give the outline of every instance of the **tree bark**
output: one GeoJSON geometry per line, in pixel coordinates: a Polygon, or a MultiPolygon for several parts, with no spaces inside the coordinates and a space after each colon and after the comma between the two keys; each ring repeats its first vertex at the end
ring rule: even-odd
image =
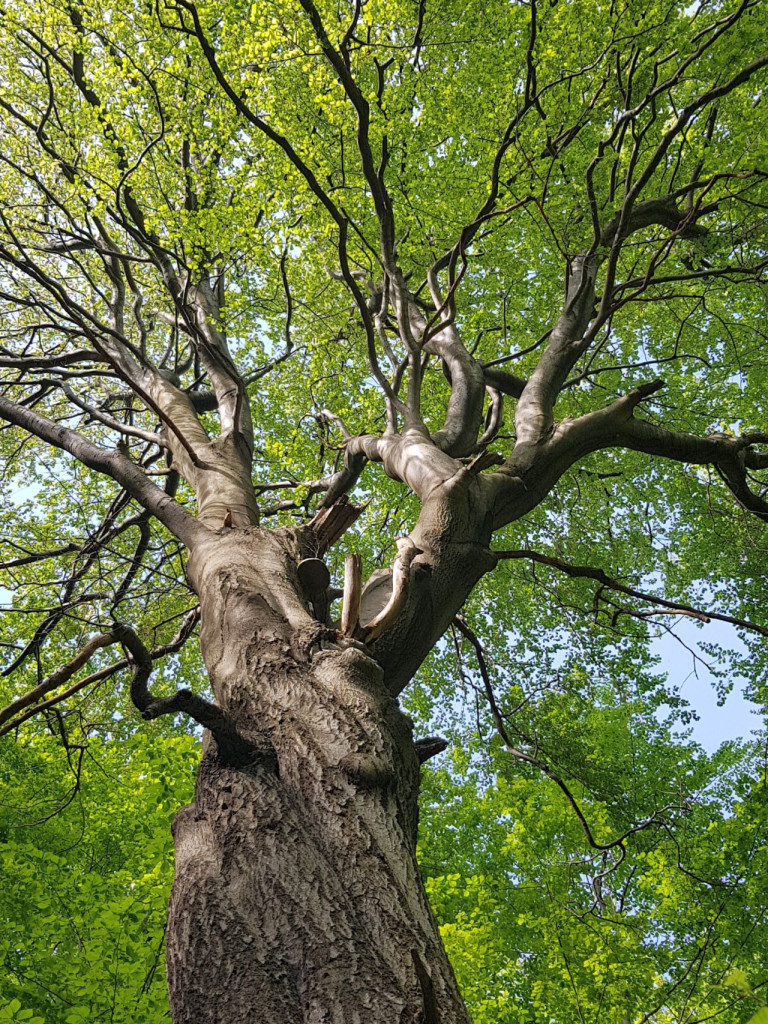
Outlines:
{"type": "Polygon", "coordinates": [[[172,1015],[175,1024],[312,1024],[316,1022],[388,1024],[469,1024],[427,900],[415,856],[419,767],[410,721],[399,709],[380,667],[363,645],[322,628],[308,613],[295,568],[302,551],[302,534],[254,529],[213,532],[192,548],[187,575],[201,599],[201,645],[216,699],[236,726],[236,737],[206,735],[194,802],[175,819],[176,873],[170,908],[167,956],[172,1015]]]}

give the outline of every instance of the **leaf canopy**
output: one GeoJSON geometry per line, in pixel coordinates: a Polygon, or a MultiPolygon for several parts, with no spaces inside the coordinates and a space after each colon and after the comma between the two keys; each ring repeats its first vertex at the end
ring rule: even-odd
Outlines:
{"type": "MultiPolygon", "coordinates": [[[[449,318],[493,393],[481,414],[505,404],[489,443],[508,461],[524,425],[510,409],[542,366],[585,252],[595,268],[584,345],[561,375],[550,429],[605,410],[661,376],[666,385],[643,396],[646,423],[675,434],[674,444],[623,437],[580,453],[523,516],[500,525],[493,547],[513,554],[475,588],[456,627],[439,643],[404,698],[420,729],[439,727],[452,738],[451,752],[424,780],[420,860],[449,951],[477,1022],[763,1020],[766,784],[757,740],[726,744],[708,756],[685,733],[692,711],[650,653],[653,637],[694,618],[723,695],[739,673],[758,707],[768,700],[765,601],[768,136],[765,130],[767,8],[764,2],[601,2],[271,2],[53,3],[21,0],[0,9],[0,385],[4,399],[74,430],[104,451],[120,450],[162,487],[173,442],[146,381],[163,378],[193,397],[213,381],[183,314],[187,295],[208,285],[253,421],[253,484],[266,524],[304,523],[344,461],[345,436],[383,435],[388,410],[381,377],[406,389],[423,361],[419,415],[435,437],[457,388],[443,351],[412,352],[393,309],[374,330],[386,278],[432,327],[449,318]],[[707,648],[705,618],[714,613],[740,627],[734,651],[707,648]],[[693,440],[740,447],[740,477],[713,458],[690,457],[693,440]],[[445,300],[430,300],[429,270],[436,267],[445,300]]],[[[91,680],[45,710],[38,700],[2,749],[2,1019],[69,1023],[163,1020],[162,915],[170,880],[168,818],[190,794],[196,735],[179,723],[137,727],[124,680],[128,663],[105,646],[60,684],[91,680]]],[[[38,687],[116,620],[128,621],[157,657],[157,687],[200,686],[203,673],[180,542],[120,485],[14,425],[0,431],[3,706],[38,687]]],[[[371,464],[351,492],[366,511],[328,558],[336,584],[348,550],[362,552],[366,575],[392,562],[395,539],[413,528],[421,502],[402,481],[371,464]]],[[[202,403],[198,422],[214,437],[222,415],[202,403]]],[[[175,500],[193,511],[195,490],[183,473],[175,500]]]]}

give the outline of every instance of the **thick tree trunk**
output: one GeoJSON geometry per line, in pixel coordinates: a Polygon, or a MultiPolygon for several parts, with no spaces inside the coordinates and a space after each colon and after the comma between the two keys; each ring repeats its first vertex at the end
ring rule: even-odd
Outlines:
{"type": "Polygon", "coordinates": [[[426,898],[415,857],[419,768],[409,722],[386,687],[382,670],[361,645],[322,637],[305,607],[296,575],[296,538],[253,529],[214,534],[190,554],[189,575],[202,604],[201,644],[216,698],[236,724],[237,736],[206,737],[194,804],[180,812],[173,826],[177,856],[168,932],[168,971],[174,1024],[307,1024],[314,1022],[384,1024],[469,1022],[426,898]]]}

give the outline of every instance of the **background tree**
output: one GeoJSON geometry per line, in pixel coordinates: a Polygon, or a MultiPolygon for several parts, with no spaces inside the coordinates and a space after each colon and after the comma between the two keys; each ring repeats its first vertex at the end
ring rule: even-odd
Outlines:
{"type": "MultiPolygon", "coordinates": [[[[460,680],[474,679],[497,738],[492,754],[552,784],[541,842],[558,845],[557,814],[585,845],[583,906],[564,901],[568,914],[605,916],[607,899],[633,915],[671,863],[703,889],[735,888],[713,854],[691,868],[682,837],[699,822],[685,793],[713,775],[681,758],[682,778],[627,790],[638,762],[658,748],[637,738],[638,702],[656,692],[643,664],[649,622],[720,618],[762,641],[758,558],[767,518],[764,336],[766,144],[760,132],[766,72],[764,4],[553,5],[407,4],[209,4],[175,0],[153,6],[19,5],[4,11],[0,235],[5,482],[31,485],[21,516],[11,487],[4,535],[16,614],[4,637],[9,704],[0,714],[3,734],[42,719],[65,754],[74,799],[95,745],[132,735],[109,690],[130,672],[130,699],[147,721],[180,713],[206,729],[193,803],[174,818],[176,868],[166,944],[171,1006],[175,1022],[270,1020],[468,1020],[417,870],[416,839],[419,764],[443,748],[442,740],[416,740],[397,700],[437,644],[433,673],[453,656],[460,680]],[[622,767],[609,786],[597,734],[613,702],[626,709],[611,752],[622,767]],[[628,845],[651,859],[648,871],[625,866],[628,845]],[[200,687],[196,637],[212,693],[200,687]]],[[[654,1014],[708,964],[709,941],[676,977],[668,964],[654,1014]]],[[[558,1016],[555,994],[537,989],[513,1012],[558,1016]]],[[[458,708],[446,672],[431,710],[447,717],[458,708]]],[[[621,948],[599,933],[590,956],[621,948]]],[[[765,645],[750,654],[758,682],[765,645]]],[[[615,987],[587,998],[620,1001],[615,987]]],[[[586,997],[572,981],[569,1006],[586,997]]],[[[539,919],[524,909],[516,928],[539,919]]]]}

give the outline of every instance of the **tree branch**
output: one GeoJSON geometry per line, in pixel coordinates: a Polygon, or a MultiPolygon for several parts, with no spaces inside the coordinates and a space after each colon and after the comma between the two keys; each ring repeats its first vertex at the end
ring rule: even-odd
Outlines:
{"type": "MultiPolygon", "coordinates": [[[[128,659],[122,659],[81,679],[66,690],[35,706],[0,728],[0,736],[5,735],[14,730],[36,715],[64,701],[86,687],[103,681],[132,664],[128,659]]],[[[150,654],[150,658],[155,661],[179,650],[189,638],[200,614],[200,610],[197,606],[187,614],[178,633],[169,643],[154,649],[150,654]]],[[[79,663],[63,678],[59,679],[59,685],[85,662],[80,660],[81,655],[97,641],[102,639],[105,633],[86,644],[73,661],[79,663]]],[[[114,628],[107,636],[112,637],[107,644],[121,641],[114,628]]],[[[59,673],[63,673],[72,666],[72,661],[48,678],[52,679],[59,673]]],[[[18,700],[23,701],[25,707],[31,702],[26,699],[31,695],[27,694],[18,700]]],[[[99,647],[108,645],[100,643],[92,649],[88,657],[99,647]]],[[[30,692],[34,695],[39,687],[30,692]]],[[[6,707],[2,713],[5,717],[6,707]]],[[[3,723],[7,719],[2,717],[3,723]]],[[[122,636],[129,635],[123,632],[122,636]]]]}
{"type": "Polygon", "coordinates": [[[641,614],[649,615],[665,613],[689,616],[706,623],[714,619],[752,631],[764,636],[768,636],[768,627],[753,622],[749,620],[710,610],[702,610],[683,603],[672,601],[634,589],[610,577],[601,569],[588,566],[577,565],[527,549],[497,550],[492,552],[498,560],[509,560],[524,559],[553,568],[573,578],[587,578],[599,583],[601,588],[606,588],[643,601],[659,606],[661,610],[641,614]]]}
{"type": "Polygon", "coordinates": [[[576,817],[589,844],[593,849],[606,852],[616,848],[620,849],[620,860],[623,860],[625,853],[624,845],[631,836],[650,827],[657,827],[665,825],[658,813],[624,831],[621,835],[607,843],[599,843],[595,837],[584,813],[569,786],[562,777],[545,762],[538,758],[521,750],[512,743],[506,726],[505,717],[496,700],[481,643],[476,635],[460,615],[454,621],[457,628],[472,645],[475,651],[488,702],[497,732],[509,753],[518,760],[526,762],[535,767],[555,783],[562,792],[576,817]]]}
{"type": "MultiPolygon", "coordinates": [[[[60,667],[37,686],[12,702],[0,711],[0,726],[48,693],[62,685],[80,668],[87,663],[97,650],[116,642],[119,638],[116,631],[100,634],[88,641],[68,663],[60,667]]],[[[0,728],[0,736],[4,733],[0,728]]]]}
{"type": "Polygon", "coordinates": [[[150,481],[139,467],[118,449],[106,450],[94,444],[73,430],[58,424],[29,409],[0,397],[0,417],[31,433],[52,445],[71,454],[87,467],[109,476],[124,487],[127,492],[162,523],[187,546],[191,546],[206,528],[187,512],[172,498],[150,481]]]}

